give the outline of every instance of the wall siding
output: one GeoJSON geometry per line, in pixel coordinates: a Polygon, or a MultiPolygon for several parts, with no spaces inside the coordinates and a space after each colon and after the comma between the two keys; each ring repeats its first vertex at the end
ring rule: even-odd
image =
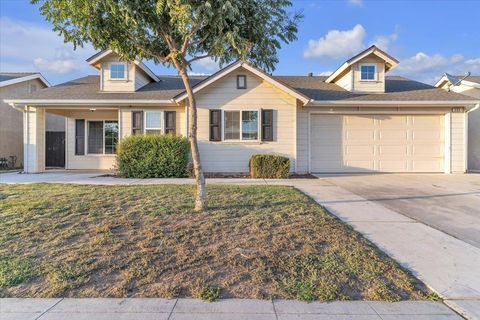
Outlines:
{"type": "Polygon", "coordinates": [[[45,169],[45,111],[41,108],[27,107],[27,109],[24,113],[24,119],[25,123],[24,130],[24,152],[25,156],[24,171],[28,173],[32,173],[43,172],[45,169]]]}
{"type": "Polygon", "coordinates": [[[458,173],[465,172],[465,113],[451,113],[451,169],[452,173],[458,173]]]}
{"type": "Polygon", "coordinates": [[[385,92],[385,61],[375,56],[369,56],[352,65],[353,77],[353,92],[375,92],[380,93],[385,92]],[[360,65],[365,63],[372,64],[376,64],[377,77],[377,81],[362,81],[361,78],[360,65]]]}
{"type": "Polygon", "coordinates": [[[127,63],[127,80],[110,80],[110,63],[120,61],[119,56],[111,55],[102,62],[101,67],[101,91],[120,92],[128,92],[135,91],[135,73],[136,65],[133,63],[127,63]]]}
{"type": "Polygon", "coordinates": [[[307,108],[298,105],[297,110],[297,155],[296,153],[297,161],[296,163],[297,173],[307,173],[309,170],[309,112],[307,108]]]}
{"type": "Polygon", "coordinates": [[[292,172],[295,167],[296,139],[296,99],[275,88],[258,77],[245,70],[241,69],[226,76],[197,94],[198,120],[198,139],[202,165],[206,172],[248,172],[248,165],[251,155],[259,153],[266,154],[279,154],[290,158],[292,172]],[[231,110],[252,109],[263,109],[274,109],[274,142],[209,142],[209,109],[231,110]],[[236,89],[236,78],[238,74],[247,75],[247,89],[242,90],[236,89]]]}

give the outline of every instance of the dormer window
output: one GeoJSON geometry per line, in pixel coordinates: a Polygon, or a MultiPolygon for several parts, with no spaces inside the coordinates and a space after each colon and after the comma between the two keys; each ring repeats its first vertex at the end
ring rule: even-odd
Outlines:
{"type": "Polygon", "coordinates": [[[113,80],[126,80],[126,63],[120,62],[110,63],[110,79],[113,80]]]}
{"type": "Polygon", "coordinates": [[[361,64],[360,66],[361,80],[364,81],[372,81],[377,80],[376,77],[376,65],[374,64],[361,64]]]}

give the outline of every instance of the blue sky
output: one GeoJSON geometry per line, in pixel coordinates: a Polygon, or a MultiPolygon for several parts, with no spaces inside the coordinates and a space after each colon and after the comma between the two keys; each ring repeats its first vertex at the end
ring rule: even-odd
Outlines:
{"type": "MultiPolygon", "coordinates": [[[[474,74],[480,74],[480,32],[478,28],[478,15],[480,11],[480,0],[454,1],[396,1],[352,0],[320,1],[294,0],[293,10],[302,10],[305,16],[299,27],[298,40],[283,47],[279,53],[280,62],[274,74],[293,75],[305,75],[310,72],[319,75],[333,71],[348,58],[371,44],[376,44],[398,59],[401,63],[390,73],[404,76],[431,84],[445,72],[460,74],[470,71],[474,74]]],[[[95,74],[96,70],[88,66],[84,60],[96,51],[88,46],[74,52],[72,47],[51,31],[51,27],[40,14],[37,7],[24,0],[0,0],[0,71],[40,71],[53,85],[89,74],[95,74]]],[[[194,64],[193,73],[210,74],[219,68],[211,59],[194,64]]],[[[148,63],[157,74],[175,74],[174,70],[148,63]]]]}

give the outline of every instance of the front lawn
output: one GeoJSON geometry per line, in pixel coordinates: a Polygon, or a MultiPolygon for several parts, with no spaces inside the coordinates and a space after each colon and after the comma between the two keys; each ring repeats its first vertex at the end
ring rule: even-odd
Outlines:
{"type": "Polygon", "coordinates": [[[192,212],[194,187],[181,185],[147,186],[81,186],[53,184],[0,185],[0,297],[181,297],[190,296],[213,300],[218,297],[255,298],[287,298],[307,300],[359,299],[392,301],[408,299],[427,299],[428,293],[421,284],[357,233],[325,211],[302,193],[290,187],[272,186],[207,186],[209,211],[199,214],[192,212]]]}

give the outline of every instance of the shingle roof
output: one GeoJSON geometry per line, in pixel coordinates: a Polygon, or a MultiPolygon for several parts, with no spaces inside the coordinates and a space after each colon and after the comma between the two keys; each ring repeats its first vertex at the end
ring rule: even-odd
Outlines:
{"type": "MultiPolygon", "coordinates": [[[[464,79],[467,81],[478,83],[480,84],[480,76],[473,76],[471,75],[467,77],[464,79]]],[[[465,76],[454,76],[460,79],[461,79],[465,76]]]]}
{"type": "MultiPolygon", "coordinates": [[[[323,82],[328,77],[322,76],[272,76],[277,80],[307,96],[312,99],[320,101],[425,101],[440,101],[475,100],[475,99],[458,93],[450,92],[419,82],[397,76],[386,76],[386,92],[378,94],[362,94],[350,92],[335,84],[323,82]]],[[[99,76],[91,75],[26,95],[22,99],[90,99],[101,100],[120,99],[143,100],[169,100],[184,91],[183,84],[179,76],[159,76],[160,82],[152,82],[135,92],[99,92],[99,76]]],[[[205,76],[191,76],[191,84],[195,85],[206,78],[205,76]]]]}
{"type": "Polygon", "coordinates": [[[31,72],[0,72],[0,82],[14,79],[32,75],[37,74],[39,73],[31,72]]]}

